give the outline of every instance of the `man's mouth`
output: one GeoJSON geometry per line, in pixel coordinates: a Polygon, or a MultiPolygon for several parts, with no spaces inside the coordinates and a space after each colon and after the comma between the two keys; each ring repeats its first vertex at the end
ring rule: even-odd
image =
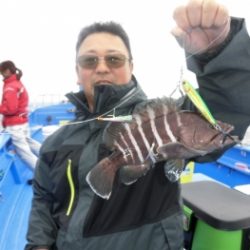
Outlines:
{"type": "Polygon", "coordinates": [[[107,80],[98,80],[100,81],[96,81],[95,84],[96,85],[110,85],[113,83],[107,80]]]}

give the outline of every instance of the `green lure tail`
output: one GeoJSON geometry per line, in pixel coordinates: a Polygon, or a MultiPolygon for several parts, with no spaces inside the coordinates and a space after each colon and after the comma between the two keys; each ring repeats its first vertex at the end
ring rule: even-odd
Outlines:
{"type": "Polygon", "coordinates": [[[133,118],[132,115],[127,115],[123,116],[117,116],[103,117],[99,116],[101,117],[97,117],[97,120],[104,121],[119,122],[131,122],[133,118]]]}

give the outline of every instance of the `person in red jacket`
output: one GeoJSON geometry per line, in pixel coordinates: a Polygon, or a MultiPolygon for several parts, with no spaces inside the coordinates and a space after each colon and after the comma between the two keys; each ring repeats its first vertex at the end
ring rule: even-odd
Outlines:
{"type": "Polygon", "coordinates": [[[0,107],[0,114],[2,114],[2,125],[6,132],[11,135],[12,142],[14,146],[17,153],[24,162],[34,171],[36,164],[38,158],[37,157],[40,147],[40,143],[34,140],[30,136],[28,122],[28,110],[29,98],[28,93],[25,87],[20,80],[22,76],[22,71],[16,67],[12,61],[4,61],[0,63],[0,73],[3,77],[3,81],[2,100],[0,107]]]}

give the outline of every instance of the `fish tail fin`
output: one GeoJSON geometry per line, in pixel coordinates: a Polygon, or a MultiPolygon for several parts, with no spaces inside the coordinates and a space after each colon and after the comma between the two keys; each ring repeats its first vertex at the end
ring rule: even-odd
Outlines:
{"type": "Polygon", "coordinates": [[[117,169],[116,164],[115,166],[114,161],[112,161],[107,157],[102,160],[87,174],[86,179],[87,182],[93,191],[99,196],[105,199],[109,199],[112,192],[113,185],[117,169]]]}

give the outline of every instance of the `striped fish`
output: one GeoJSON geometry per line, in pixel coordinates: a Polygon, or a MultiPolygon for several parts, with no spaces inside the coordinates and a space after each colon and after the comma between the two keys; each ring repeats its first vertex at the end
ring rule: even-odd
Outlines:
{"type": "MultiPolygon", "coordinates": [[[[194,112],[179,110],[172,99],[168,98],[157,98],[149,101],[144,105],[134,110],[131,122],[120,122],[122,123],[111,122],[104,131],[104,142],[112,152],[110,156],[103,159],[87,174],[86,180],[94,192],[101,197],[105,199],[109,199],[113,188],[114,179],[119,168],[119,177],[124,184],[131,184],[144,175],[153,167],[155,163],[168,160],[175,160],[180,169],[184,167],[184,159],[188,159],[207,154],[219,149],[227,148],[234,145],[237,137],[225,137],[225,135],[211,126],[210,123],[199,114],[194,112]]],[[[233,126],[219,121],[217,121],[224,131],[228,133],[233,130],[233,126]]]]}

